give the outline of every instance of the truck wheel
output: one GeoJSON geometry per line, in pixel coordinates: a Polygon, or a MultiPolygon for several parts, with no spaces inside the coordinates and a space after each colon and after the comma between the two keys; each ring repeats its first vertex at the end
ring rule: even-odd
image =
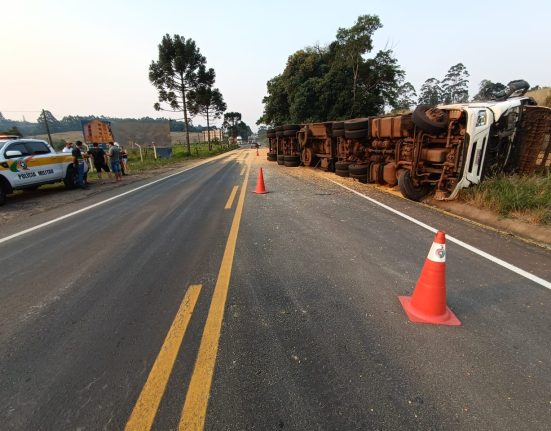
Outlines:
{"type": "Polygon", "coordinates": [[[6,198],[7,192],[6,187],[0,180],[0,206],[4,205],[6,202],[6,198]]]}
{"type": "Polygon", "coordinates": [[[344,171],[344,170],[348,171],[350,163],[350,162],[341,161],[337,161],[336,163],[335,161],[335,170],[339,170],[344,171]]]}
{"type": "Polygon", "coordinates": [[[302,151],[301,156],[301,160],[304,166],[313,166],[316,164],[317,158],[311,148],[304,148],[302,151]]]}
{"type": "Polygon", "coordinates": [[[296,130],[286,130],[282,132],[284,137],[296,137],[298,131],[296,130]]]}
{"type": "Polygon", "coordinates": [[[348,169],[345,170],[335,169],[335,173],[337,176],[344,177],[349,177],[349,173],[348,169]]]}
{"type": "Polygon", "coordinates": [[[276,161],[277,159],[277,155],[273,153],[267,153],[267,160],[270,161],[276,161]]]}
{"type": "Polygon", "coordinates": [[[358,130],[369,129],[369,119],[367,118],[356,118],[358,119],[353,119],[345,121],[344,122],[344,129],[347,131],[353,131],[358,130]]]}
{"type": "Polygon", "coordinates": [[[300,156],[292,155],[285,155],[284,157],[284,161],[286,162],[299,163],[300,165],[300,156]]]}
{"type": "Polygon", "coordinates": [[[67,169],[66,175],[64,179],[64,184],[67,189],[71,189],[75,188],[75,181],[76,181],[74,168],[73,165],[69,165],[67,169]]]}
{"type": "Polygon", "coordinates": [[[411,179],[411,175],[410,171],[405,171],[398,179],[399,188],[403,196],[411,200],[418,201],[424,197],[429,193],[430,189],[427,185],[417,186],[414,185],[411,179]]]}
{"type": "Polygon", "coordinates": [[[348,169],[352,177],[352,174],[357,175],[367,175],[367,170],[368,166],[364,164],[352,164],[348,166],[348,169]]]}
{"type": "Polygon", "coordinates": [[[357,180],[362,183],[367,183],[367,173],[363,174],[355,174],[351,172],[350,172],[349,176],[352,178],[357,180]]]}
{"type": "Polygon", "coordinates": [[[284,155],[277,155],[277,164],[279,165],[283,165],[284,163],[284,155]]]}
{"type": "Polygon", "coordinates": [[[369,128],[364,128],[366,129],[352,130],[346,130],[345,128],[345,137],[348,139],[360,139],[367,138],[369,133],[369,128]]]}
{"type": "Polygon", "coordinates": [[[333,129],[332,132],[332,137],[336,138],[339,137],[345,137],[345,130],[343,129],[333,129]]]}
{"type": "Polygon", "coordinates": [[[284,161],[284,166],[289,167],[298,167],[300,166],[300,162],[292,161],[284,161]]]}
{"type": "Polygon", "coordinates": [[[436,135],[447,131],[448,127],[448,116],[447,112],[429,105],[418,105],[413,113],[412,118],[413,123],[420,129],[427,133],[436,135]]]}
{"type": "Polygon", "coordinates": [[[300,125],[296,124],[287,124],[289,125],[284,125],[282,126],[282,130],[287,131],[299,131],[301,127],[300,125]]]}

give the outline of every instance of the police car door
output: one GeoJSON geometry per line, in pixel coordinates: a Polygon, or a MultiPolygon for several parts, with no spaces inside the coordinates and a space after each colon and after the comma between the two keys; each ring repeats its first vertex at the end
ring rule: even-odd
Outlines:
{"type": "Polygon", "coordinates": [[[37,141],[26,141],[25,145],[31,157],[27,163],[29,169],[36,174],[33,182],[40,182],[42,183],[62,177],[61,170],[61,165],[54,151],[51,151],[45,142],[37,141]]]}
{"type": "Polygon", "coordinates": [[[36,174],[31,172],[27,165],[26,160],[30,155],[23,141],[19,141],[7,145],[4,149],[4,156],[8,165],[8,174],[10,177],[10,181],[15,188],[30,184],[32,179],[36,174]],[[16,155],[7,155],[10,151],[19,153],[16,155]]]}

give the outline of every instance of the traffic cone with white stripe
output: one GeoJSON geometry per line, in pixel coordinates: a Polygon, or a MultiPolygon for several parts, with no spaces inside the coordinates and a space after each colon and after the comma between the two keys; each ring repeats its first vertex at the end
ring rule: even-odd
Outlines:
{"type": "Polygon", "coordinates": [[[266,194],[267,192],[265,187],[263,174],[262,167],[260,167],[258,175],[258,178],[256,188],[254,192],[254,193],[259,194],[266,194]]]}
{"type": "Polygon", "coordinates": [[[412,296],[400,296],[399,299],[409,319],[413,322],[455,326],[461,325],[461,323],[452,311],[447,307],[446,302],[445,263],[446,256],[445,237],[445,233],[438,230],[432,245],[415,288],[412,296]]]}

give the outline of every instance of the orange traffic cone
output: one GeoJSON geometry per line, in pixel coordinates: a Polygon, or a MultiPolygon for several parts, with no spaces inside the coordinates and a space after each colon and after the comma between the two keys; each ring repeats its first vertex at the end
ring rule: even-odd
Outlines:
{"type": "Polygon", "coordinates": [[[414,322],[456,326],[461,325],[461,323],[455,315],[446,305],[445,264],[446,251],[445,244],[445,233],[439,230],[436,235],[426,260],[412,296],[400,296],[399,299],[409,319],[414,322]]]}
{"type": "Polygon", "coordinates": [[[261,194],[266,194],[267,192],[265,188],[264,180],[263,175],[263,173],[262,166],[259,170],[259,171],[256,188],[254,192],[254,193],[261,194]]]}
{"type": "Polygon", "coordinates": [[[257,147],[256,152],[256,156],[259,156],[259,151],[257,147]]]}

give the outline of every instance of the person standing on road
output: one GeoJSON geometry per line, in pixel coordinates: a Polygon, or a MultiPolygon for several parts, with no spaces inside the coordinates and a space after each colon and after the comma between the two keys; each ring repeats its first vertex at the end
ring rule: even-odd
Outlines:
{"type": "Polygon", "coordinates": [[[93,147],[88,151],[88,155],[92,156],[94,166],[96,170],[98,177],[101,182],[102,178],[102,170],[106,172],[109,179],[112,179],[111,172],[108,165],[107,160],[107,156],[104,150],[99,147],[98,143],[93,143],[93,147]]]}
{"type": "Polygon", "coordinates": [[[84,182],[84,156],[82,152],[82,141],[76,141],[76,148],[72,149],[73,164],[76,174],[76,182],[79,187],[83,189],[89,188],[84,182]]]}
{"type": "Polygon", "coordinates": [[[113,142],[109,142],[109,150],[108,155],[110,159],[111,169],[115,175],[116,182],[122,180],[120,160],[120,150],[119,146],[115,146],[113,142]]]}

